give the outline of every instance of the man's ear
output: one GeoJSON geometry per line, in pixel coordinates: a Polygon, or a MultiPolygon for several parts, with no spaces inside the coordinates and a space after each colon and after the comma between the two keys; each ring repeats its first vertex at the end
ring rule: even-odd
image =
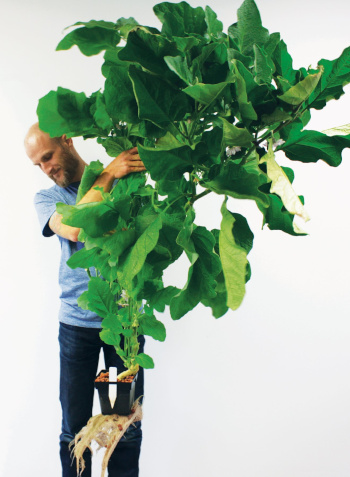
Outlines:
{"type": "Polygon", "coordinates": [[[67,138],[66,134],[63,134],[61,137],[61,139],[62,143],[70,147],[74,146],[73,145],[73,141],[72,138],[67,138]]]}

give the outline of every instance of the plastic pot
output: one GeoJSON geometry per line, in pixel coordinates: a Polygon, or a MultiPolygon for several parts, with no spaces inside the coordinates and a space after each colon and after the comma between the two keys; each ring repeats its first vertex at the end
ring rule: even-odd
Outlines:
{"type": "MultiPolygon", "coordinates": [[[[101,409],[101,413],[104,415],[116,414],[121,415],[128,415],[131,413],[131,409],[135,399],[135,387],[137,379],[137,373],[132,382],[95,382],[95,387],[98,391],[101,409]],[[111,406],[109,395],[109,386],[117,386],[117,396],[113,408],[111,406]]],[[[98,378],[102,373],[106,373],[106,370],[101,370],[97,377],[98,378]]]]}

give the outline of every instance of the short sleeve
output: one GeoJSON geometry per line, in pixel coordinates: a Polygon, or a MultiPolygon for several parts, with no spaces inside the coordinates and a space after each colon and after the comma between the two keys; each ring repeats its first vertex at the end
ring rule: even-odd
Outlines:
{"type": "Polygon", "coordinates": [[[36,209],[43,237],[49,237],[54,235],[54,232],[50,228],[48,224],[49,221],[56,209],[56,200],[49,194],[43,191],[40,191],[35,195],[34,200],[34,205],[36,209]]]}

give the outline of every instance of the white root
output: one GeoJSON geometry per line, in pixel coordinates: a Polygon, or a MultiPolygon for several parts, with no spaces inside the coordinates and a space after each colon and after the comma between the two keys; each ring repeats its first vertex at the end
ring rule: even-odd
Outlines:
{"type": "Polygon", "coordinates": [[[85,462],[83,456],[86,449],[92,450],[91,444],[94,440],[98,445],[98,449],[106,448],[102,463],[102,468],[101,477],[104,477],[109,460],[118,443],[130,425],[142,419],[142,407],[137,400],[134,404],[130,415],[126,416],[120,416],[116,414],[110,415],[104,415],[100,414],[90,418],[86,426],[76,435],[74,440],[69,445],[73,446],[72,453],[76,459],[77,472],[80,476],[85,468],[85,462]]]}

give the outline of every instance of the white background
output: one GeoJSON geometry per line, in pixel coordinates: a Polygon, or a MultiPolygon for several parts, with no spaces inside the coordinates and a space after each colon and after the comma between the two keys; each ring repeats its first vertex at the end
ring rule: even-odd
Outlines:
{"type": "MultiPolygon", "coordinates": [[[[242,307],[216,321],[204,307],[199,307],[178,322],[172,322],[167,311],[163,316],[168,335],[165,344],[148,339],[147,352],[154,357],[156,368],[146,373],[146,392],[141,477],[322,477],[348,477],[350,473],[350,394],[349,373],[350,359],[349,236],[350,196],[348,183],[350,175],[350,153],[345,150],[341,167],[334,169],[323,163],[310,165],[294,163],[296,192],[305,195],[307,209],[312,219],[306,226],[309,237],[292,237],[277,231],[261,230],[261,216],[254,204],[247,201],[231,201],[230,209],[245,214],[255,235],[254,249],[249,256],[253,272],[242,307]]],[[[62,86],[89,94],[102,86],[101,57],[86,58],[74,48],[67,52],[54,52],[64,28],[78,21],[109,20],[133,16],[142,24],[159,26],[152,11],[153,1],[87,0],[62,0],[58,2],[39,0],[12,0],[1,5],[0,119],[1,123],[1,333],[0,474],[7,477],[32,476],[59,477],[58,438],[59,430],[57,317],[59,304],[57,279],[59,246],[56,238],[42,239],[32,202],[36,190],[51,186],[50,180],[31,165],[23,150],[23,138],[29,126],[36,121],[37,100],[50,90],[62,86]]],[[[294,68],[315,66],[320,58],[335,59],[350,44],[349,23],[350,6],[347,0],[333,0],[323,7],[318,0],[259,1],[264,26],[272,31],[280,31],[294,60],[294,68]]],[[[346,87],[347,97],[329,103],[325,111],[314,112],[309,128],[321,130],[350,122],[350,90],[346,87]]],[[[218,227],[220,201],[213,203],[210,195],[198,205],[197,222],[218,227]]],[[[236,11],[240,3],[217,0],[210,5],[227,27],[236,20],[236,11]]],[[[78,139],[75,145],[85,160],[106,159],[105,154],[91,141],[84,142],[78,139]]],[[[176,266],[167,275],[167,282],[181,286],[187,281],[181,266],[176,266]]],[[[98,476],[101,457],[96,456],[94,476],[98,476]]],[[[192,0],[192,6],[206,6],[204,2],[192,0]]]]}

